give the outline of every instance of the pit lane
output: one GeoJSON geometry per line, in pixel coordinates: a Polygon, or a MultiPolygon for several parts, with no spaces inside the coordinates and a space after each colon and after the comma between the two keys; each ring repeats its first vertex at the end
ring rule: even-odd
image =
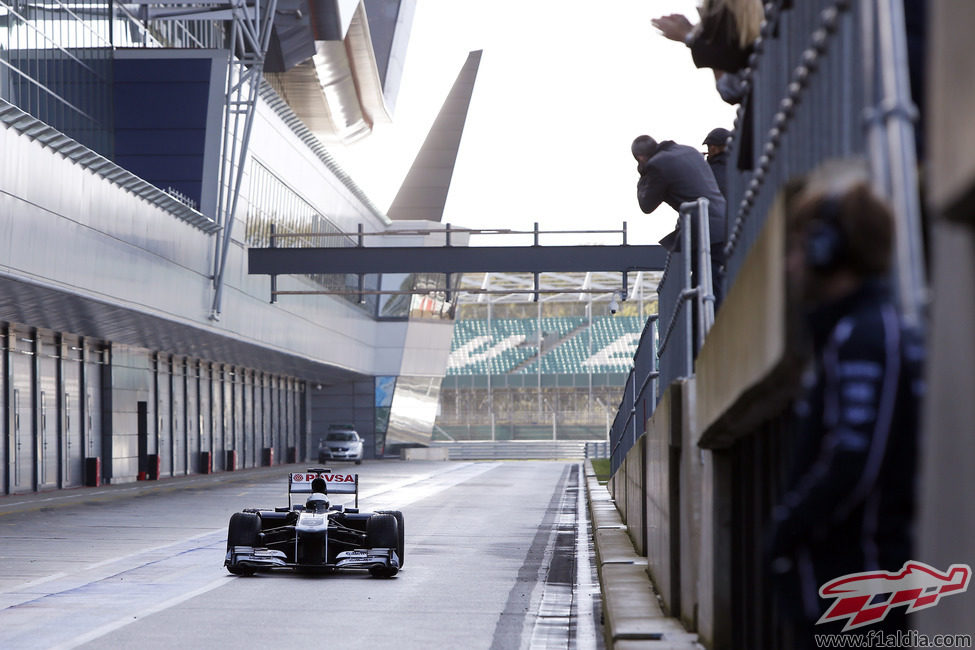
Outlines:
{"type": "Polygon", "coordinates": [[[584,508],[578,508],[579,465],[554,462],[452,463],[386,461],[348,469],[361,475],[360,505],[366,510],[401,509],[406,517],[406,568],[392,580],[373,579],[362,573],[313,576],[281,572],[246,578],[231,577],[222,566],[228,516],[243,507],[284,505],[287,469],[170,480],[154,484],[0,499],[0,647],[172,648],[301,646],[356,648],[496,648],[599,647],[599,629],[593,630],[593,605],[584,508]],[[570,534],[581,523],[582,536],[570,534]]]}

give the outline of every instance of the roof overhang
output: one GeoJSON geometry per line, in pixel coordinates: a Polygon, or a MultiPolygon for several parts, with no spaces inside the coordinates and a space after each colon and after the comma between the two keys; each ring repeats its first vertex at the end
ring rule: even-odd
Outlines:
{"type": "Polygon", "coordinates": [[[361,1],[356,3],[346,22],[341,14],[348,8],[334,3],[311,0],[314,12],[335,12],[334,21],[342,27],[343,34],[327,34],[341,38],[324,39],[322,33],[316,34],[314,57],[283,73],[267,73],[267,80],[315,135],[324,142],[354,142],[371,133],[375,123],[385,123],[391,120],[385,101],[364,5],[361,1]]]}

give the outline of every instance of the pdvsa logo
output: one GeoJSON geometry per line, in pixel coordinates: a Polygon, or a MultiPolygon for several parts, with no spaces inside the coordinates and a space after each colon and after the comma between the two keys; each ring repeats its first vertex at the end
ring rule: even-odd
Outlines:
{"type": "Polygon", "coordinates": [[[942,596],[960,594],[967,590],[971,576],[971,566],[964,564],[953,564],[943,573],[928,565],[917,561],[910,561],[898,572],[874,571],[846,575],[826,583],[819,590],[820,597],[826,599],[837,599],[816,624],[848,619],[842,631],[844,631],[879,622],[884,619],[892,608],[905,605],[907,614],[937,605],[942,596]]]}
{"type": "Polygon", "coordinates": [[[334,483],[354,483],[355,479],[352,475],[303,473],[294,473],[291,478],[293,483],[311,482],[316,478],[322,478],[327,484],[334,483]]]}

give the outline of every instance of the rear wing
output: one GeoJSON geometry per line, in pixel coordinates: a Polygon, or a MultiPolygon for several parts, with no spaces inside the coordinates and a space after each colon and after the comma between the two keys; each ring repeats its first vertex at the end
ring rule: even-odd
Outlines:
{"type": "Polygon", "coordinates": [[[355,494],[355,503],[354,507],[358,508],[358,474],[332,473],[330,469],[324,468],[311,468],[304,472],[294,472],[289,475],[289,510],[291,506],[291,494],[310,494],[314,492],[322,492],[328,494],[355,494]]]}

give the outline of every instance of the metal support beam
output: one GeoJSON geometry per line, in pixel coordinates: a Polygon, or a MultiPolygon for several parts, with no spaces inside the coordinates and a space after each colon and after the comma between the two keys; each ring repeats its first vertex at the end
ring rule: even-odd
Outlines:
{"type": "MultiPolygon", "coordinates": [[[[385,290],[381,289],[368,289],[361,292],[357,290],[333,290],[329,289],[317,290],[272,290],[272,302],[276,302],[275,297],[285,295],[327,295],[358,296],[363,294],[368,295],[409,295],[433,293],[445,293],[449,290],[457,294],[465,294],[481,296],[490,295],[511,295],[526,294],[559,295],[567,293],[565,289],[525,289],[521,290],[511,289],[485,290],[474,288],[466,288],[430,287],[410,290],[394,289],[385,290]]],[[[568,293],[577,293],[601,296],[614,295],[604,289],[597,289],[581,290],[575,289],[568,293]]]]}
{"type": "Polygon", "coordinates": [[[224,128],[218,193],[217,220],[224,230],[215,239],[213,283],[214,292],[210,316],[211,320],[220,320],[224,275],[246,160],[258,93],[263,77],[263,66],[272,31],[277,0],[230,0],[225,4],[213,5],[231,12],[232,17],[229,43],[228,64],[224,105],[224,128]]]}
{"type": "MultiPolygon", "coordinates": [[[[366,302],[364,293],[365,289],[364,283],[365,275],[361,273],[358,276],[358,297],[357,299],[359,304],[363,304],[366,302]]],[[[363,231],[363,227],[361,223],[358,226],[357,247],[360,248],[364,246],[363,231]]]]}
{"type": "Polygon", "coordinates": [[[286,275],[290,274],[427,273],[524,272],[528,273],[605,271],[614,272],[663,270],[667,253],[661,245],[637,245],[615,246],[586,245],[578,246],[425,247],[307,248],[249,248],[248,253],[248,274],[286,275]]]}
{"type": "MultiPolygon", "coordinates": [[[[271,288],[271,303],[275,303],[278,292],[277,289],[277,275],[272,274],[270,278],[271,288]]],[[[272,248],[276,246],[276,238],[274,237],[276,226],[273,222],[270,225],[270,244],[272,248]]]]}
{"type": "MultiPolygon", "coordinates": [[[[450,273],[447,273],[445,279],[446,290],[445,293],[445,299],[448,303],[452,301],[451,281],[452,277],[450,273]]],[[[445,223],[445,244],[448,248],[452,245],[451,238],[451,223],[445,223]]]]}

